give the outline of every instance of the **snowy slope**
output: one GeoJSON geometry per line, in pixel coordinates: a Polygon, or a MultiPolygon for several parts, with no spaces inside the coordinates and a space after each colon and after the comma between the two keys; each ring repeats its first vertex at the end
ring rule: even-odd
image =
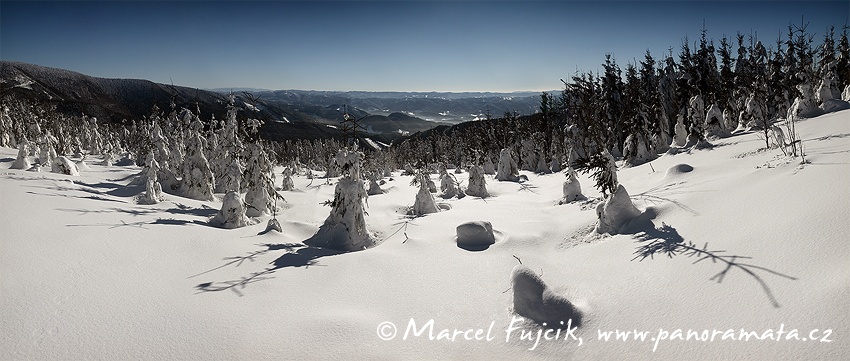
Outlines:
{"type": "MultiPolygon", "coordinates": [[[[0,147],[0,360],[115,359],[420,359],[744,359],[749,360],[846,359],[850,354],[850,249],[848,245],[850,200],[845,181],[850,173],[850,110],[799,122],[809,165],[782,156],[780,150],[760,150],[764,143],[755,132],[717,141],[714,149],[664,156],[648,164],[620,170],[619,178],[644,216],[624,236],[592,236],[596,193],[586,175],[579,175],[589,202],[558,205],[565,174],[533,175],[523,185],[486,179],[491,198],[436,199],[450,210],[413,219],[404,216],[417,191],[410,177],[397,175],[383,187],[388,193],[369,197],[367,225],[384,242],[369,250],[344,254],[302,246],[330,213],[321,203],[333,197],[333,184],[294,176],[296,190],[282,193],[288,201],[278,216],[285,232],[263,234],[266,217],[254,226],[228,231],[205,225],[221,203],[196,201],[169,195],[166,202],[150,206],[136,205],[131,198],[144,189],[127,185],[139,168],[91,164],[79,177],[8,169],[18,152],[0,147]],[[539,326],[513,321],[510,275],[518,260],[539,274],[552,290],[570,300],[584,312],[582,327],[555,340],[542,339],[534,346],[539,326]],[[642,234],[688,242],[748,258],[735,260],[763,268],[750,268],[761,280],[734,267],[719,283],[711,279],[726,265],[683,255],[632,260],[642,234]],[[475,253],[455,246],[455,226],[474,219],[492,222],[497,243],[475,253]],[[614,330],[647,331],[645,341],[601,340],[599,334],[614,330]],[[780,326],[785,333],[770,340],[737,341],[741,328],[765,337],[778,334],[780,326]],[[449,338],[429,339],[426,324],[432,319],[435,338],[446,328],[449,338]],[[675,340],[676,329],[696,331],[689,340],[675,340]],[[715,341],[694,339],[716,330],[715,341]],[[423,334],[406,333],[411,320],[423,334]],[[722,334],[732,328],[735,341],[722,334]]],[[[466,172],[458,177],[465,187],[466,172]]]]}

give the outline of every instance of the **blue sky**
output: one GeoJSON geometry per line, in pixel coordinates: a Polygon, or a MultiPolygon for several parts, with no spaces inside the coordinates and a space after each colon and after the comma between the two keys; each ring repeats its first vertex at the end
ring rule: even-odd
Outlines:
{"type": "Polygon", "coordinates": [[[803,15],[818,45],[830,24],[840,30],[850,16],[850,2],[844,1],[597,1],[468,1],[464,2],[416,1],[327,2],[266,1],[246,2],[224,1],[124,1],[0,2],[0,58],[72,70],[99,77],[136,78],[201,88],[242,87],[281,89],[400,91],[532,91],[561,89],[561,80],[579,71],[597,71],[606,53],[613,53],[620,66],[642,57],[647,48],[657,58],[672,48],[676,55],[684,37],[697,41],[704,23],[716,43],[724,33],[732,38],[736,32],[757,34],[766,44],[773,44],[791,22],[799,24],[803,15]]]}

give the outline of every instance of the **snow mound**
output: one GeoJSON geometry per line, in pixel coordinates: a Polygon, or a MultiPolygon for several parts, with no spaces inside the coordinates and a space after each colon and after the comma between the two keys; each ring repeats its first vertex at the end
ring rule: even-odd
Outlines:
{"type": "Polygon", "coordinates": [[[526,266],[518,265],[513,268],[511,277],[513,293],[513,311],[519,315],[551,328],[560,328],[569,326],[581,326],[582,314],[569,300],[551,291],[539,276],[526,266]]]}
{"type": "Polygon", "coordinates": [[[666,172],[665,177],[666,178],[676,177],[689,172],[693,171],[694,168],[688,164],[682,163],[669,167],[666,172]]]}
{"type": "Polygon", "coordinates": [[[460,225],[456,227],[457,239],[457,243],[458,247],[468,250],[475,251],[483,250],[489,248],[489,246],[495,243],[495,238],[491,222],[485,221],[471,221],[460,225]]]}

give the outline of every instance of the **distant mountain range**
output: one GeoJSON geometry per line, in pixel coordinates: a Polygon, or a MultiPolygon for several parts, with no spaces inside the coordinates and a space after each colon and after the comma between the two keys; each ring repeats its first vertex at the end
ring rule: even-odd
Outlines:
{"type": "Polygon", "coordinates": [[[404,135],[427,130],[439,125],[454,124],[483,118],[488,114],[497,118],[506,112],[516,112],[522,115],[534,113],[539,103],[539,93],[523,92],[511,93],[359,92],[283,90],[273,91],[251,88],[231,88],[206,90],[156,83],[146,80],[97,78],[71,71],[18,62],[0,61],[0,96],[10,96],[54,104],[60,112],[75,115],[86,114],[107,121],[117,122],[126,119],[141,119],[150,115],[154,106],[164,111],[169,111],[172,103],[179,108],[200,109],[202,119],[209,119],[211,115],[218,119],[225,118],[229,92],[235,96],[238,106],[256,111],[241,110],[239,118],[254,117],[267,121],[262,131],[266,137],[273,139],[320,138],[337,137],[341,135],[338,126],[345,111],[357,117],[366,135],[387,142],[404,135]]]}

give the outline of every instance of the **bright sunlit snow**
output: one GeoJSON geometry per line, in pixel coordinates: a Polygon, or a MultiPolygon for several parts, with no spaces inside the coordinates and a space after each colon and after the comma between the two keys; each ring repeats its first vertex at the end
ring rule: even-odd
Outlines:
{"type": "MultiPolygon", "coordinates": [[[[18,149],[0,149],[0,360],[147,359],[203,360],[220,359],[344,359],[356,354],[364,359],[654,359],[677,360],[752,359],[837,359],[850,354],[850,266],[847,177],[850,173],[850,111],[846,110],[798,122],[808,164],[765,148],[759,131],[714,140],[714,148],[663,156],[641,165],[619,169],[618,178],[640,213],[614,236],[595,234],[600,194],[585,173],[574,178],[584,186],[567,192],[565,172],[541,175],[519,170],[519,182],[498,180],[485,174],[487,197],[440,198],[440,211],[407,216],[420,188],[397,171],[366,202],[366,227],[377,244],[369,249],[348,253],[304,245],[328,218],[331,208],[321,204],[332,199],[340,178],[308,179],[305,171],[291,176],[295,189],[280,192],[286,200],[277,214],[283,232],[267,230],[268,214],[234,230],[214,227],[226,195],[216,192],[214,201],[199,201],[168,194],[157,204],[139,205],[134,198],[146,191],[146,183],[131,183],[143,169],[135,166],[103,165],[101,156],[89,156],[79,175],[17,169],[18,149]],[[519,316],[551,318],[548,309],[564,310],[564,304],[575,308],[575,320],[556,335],[519,316]],[[457,228],[468,221],[492,224],[492,245],[470,249],[458,246],[480,230],[457,228]],[[708,253],[668,257],[662,250],[676,244],[689,245],[708,253]],[[705,254],[734,257],[696,262],[705,254]]],[[[72,157],[56,166],[69,171],[81,159],[72,157]]],[[[469,173],[453,174],[466,189],[469,173]]]]}

